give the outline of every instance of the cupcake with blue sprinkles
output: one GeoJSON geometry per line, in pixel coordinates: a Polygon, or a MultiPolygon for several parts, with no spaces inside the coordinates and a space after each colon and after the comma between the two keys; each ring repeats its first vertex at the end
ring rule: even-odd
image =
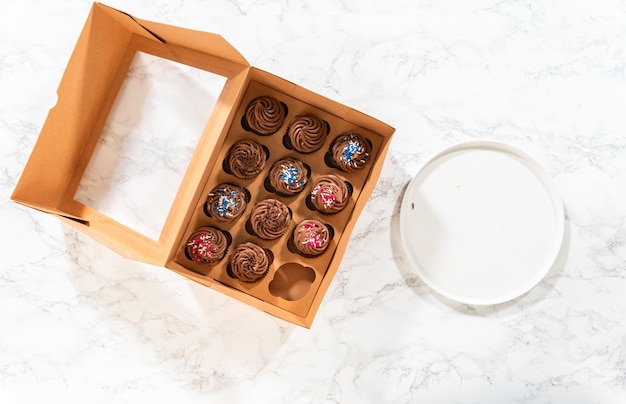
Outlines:
{"type": "Polygon", "coordinates": [[[251,198],[249,191],[245,188],[232,184],[224,183],[217,186],[208,194],[206,202],[204,206],[204,210],[207,215],[219,222],[226,223],[235,221],[243,214],[251,198]]]}
{"type": "Polygon", "coordinates": [[[289,157],[278,160],[273,164],[265,181],[265,185],[268,190],[284,197],[292,197],[302,192],[308,182],[311,171],[309,166],[298,159],[289,157]]]}
{"type": "Polygon", "coordinates": [[[368,162],[370,158],[371,148],[371,141],[354,132],[350,132],[336,138],[332,143],[329,152],[326,157],[327,164],[340,170],[346,172],[353,172],[361,170],[368,162]]]}

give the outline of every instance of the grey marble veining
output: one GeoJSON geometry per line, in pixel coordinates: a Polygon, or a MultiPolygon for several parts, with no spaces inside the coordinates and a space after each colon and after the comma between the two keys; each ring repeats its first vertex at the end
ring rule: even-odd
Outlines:
{"type": "MultiPolygon", "coordinates": [[[[344,258],[310,331],[296,327],[186,280],[165,269],[126,260],[50,216],[14,204],[9,198],[50,108],[55,104],[56,88],[91,5],[88,1],[43,2],[39,1],[6,3],[0,16],[0,235],[4,256],[0,273],[0,401],[4,403],[57,402],[119,402],[416,403],[622,403],[626,401],[626,125],[623,109],[626,104],[626,8],[621,2],[433,1],[326,1],[305,3],[278,1],[113,1],[108,4],[143,18],[222,34],[252,64],[374,116],[397,128],[380,180],[354,230],[344,258]],[[454,143],[474,139],[492,139],[512,144],[534,157],[555,180],[567,214],[565,245],[556,266],[534,289],[512,302],[486,307],[462,305],[437,296],[418,277],[407,262],[398,239],[399,203],[407,183],[429,156],[454,143]]],[[[193,142],[171,144],[149,135],[137,146],[156,170],[146,173],[147,182],[171,173],[174,184],[193,142]]],[[[162,218],[136,214],[147,201],[123,193],[143,187],[113,175],[112,186],[130,205],[112,212],[155,234],[162,218]]],[[[203,93],[193,82],[188,91],[202,99],[203,93]]],[[[86,178],[83,197],[93,196],[86,178]]],[[[199,115],[191,103],[182,112],[199,115]]],[[[159,125],[176,128],[179,123],[166,120],[159,125]]]]}

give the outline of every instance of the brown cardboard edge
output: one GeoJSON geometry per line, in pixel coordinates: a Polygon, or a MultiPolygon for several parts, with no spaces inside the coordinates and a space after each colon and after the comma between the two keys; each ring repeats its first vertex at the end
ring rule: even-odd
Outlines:
{"type": "MultiPolygon", "coordinates": [[[[234,109],[228,106],[238,103],[246,80],[246,70],[229,79],[218,99],[220,107],[216,107],[207,123],[176,192],[174,200],[157,240],[151,239],[136,231],[90,207],[71,199],[65,200],[65,206],[76,205],[71,211],[81,211],[81,216],[89,220],[71,224],[125,257],[164,267],[175,253],[185,230],[185,225],[193,213],[193,208],[203,189],[197,185],[205,182],[210,172],[209,167],[216,163],[217,155],[213,155],[213,150],[221,143],[234,115],[234,109]]],[[[75,179],[74,190],[80,178],[82,174],[75,179]]],[[[53,212],[65,216],[62,211],[53,212]]]]}
{"type": "MultiPolygon", "coordinates": [[[[89,212],[90,227],[83,231],[111,246],[123,256],[158,265],[164,266],[174,253],[184,229],[183,225],[192,213],[190,208],[200,192],[196,185],[208,175],[205,165],[216,157],[212,155],[212,151],[223,138],[222,132],[229,125],[234,113],[233,108],[239,101],[249,67],[244,58],[242,63],[223,63],[222,59],[208,52],[204,53],[194,48],[186,48],[180,45],[180,39],[191,38],[197,42],[202,42],[207,35],[222,48],[222,54],[235,53],[235,58],[241,55],[220,36],[208,33],[204,36],[196,37],[197,32],[183,28],[160,24],[153,24],[107,6],[103,6],[111,13],[124,20],[131,25],[135,24],[151,33],[140,37],[132,37],[127,50],[128,63],[120,67],[120,71],[126,72],[131,59],[136,52],[141,51],[169,60],[221,75],[227,79],[210,117],[207,122],[177,190],[174,200],[157,240],[150,239],[97,211],[78,203],[71,198],[66,201],[68,206],[79,205],[89,212]],[[112,239],[109,233],[115,234],[117,238],[126,239],[127,243],[119,243],[112,239]],[[127,248],[128,243],[134,248],[127,248]]],[[[114,91],[110,92],[106,110],[102,112],[102,120],[96,129],[101,130],[119,89],[124,80],[122,76],[114,91]]],[[[97,137],[88,152],[89,158],[85,159],[80,174],[67,195],[73,195],[96,145],[97,137]]]]}
{"type": "Polygon", "coordinates": [[[135,21],[145,29],[160,39],[166,44],[172,44],[203,53],[210,54],[221,59],[227,60],[233,63],[248,67],[250,66],[249,62],[231,45],[220,35],[213,33],[188,29],[132,17],[135,21]]]}
{"type": "Polygon", "coordinates": [[[169,248],[161,265],[165,266],[168,262],[172,261],[182,240],[187,224],[194,213],[194,209],[199,199],[203,198],[201,185],[207,181],[213,166],[217,164],[218,154],[213,151],[223,143],[229,128],[235,117],[236,111],[235,106],[240,102],[248,80],[249,68],[239,74],[229,79],[231,85],[223,90],[216,106],[199,141],[176,195],[175,202],[171,208],[161,235],[161,240],[168,243],[169,248]],[[213,143],[206,141],[207,134],[219,134],[213,143]],[[223,104],[234,105],[227,110],[223,104]],[[189,195],[185,199],[184,195],[189,195]],[[186,202],[181,204],[181,200],[186,202]]]}
{"type": "Polygon", "coordinates": [[[122,227],[118,223],[94,210],[91,210],[89,222],[73,219],[60,214],[53,214],[65,223],[87,235],[110,249],[125,258],[160,266],[163,266],[158,260],[154,258],[162,247],[158,242],[149,239],[137,232],[131,229],[122,227]]]}
{"type": "MultiPolygon", "coordinates": [[[[377,121],[385,126],[386,131],[381,133],[386,133],[385,140],[379,153],[380,158],[376,165],[373,166],[368,180],[365,184],[361,192],[362,195],[367,195],[367,198],[360,198],[355,205],[352,214],[353,219],[349,220],[344,230],[344,234],[352,235],[352,232],[357,220],[353,220],[360,216],[372,193],[378,181],[384,165],[384,163],[395,129],[379,121],[377,121]]],[[[333,260],[328,269],[313,300],[307,317],[311,317],[311,322],[315,317],[324,298],[341,264],[342,260],[333,260]]],[[[343,237],[337,245],[337,252],[341,253],[342,259],[348,243],[351,237],[343,237]]],[[[359,113],[360,117],[367,117],[365,114],[359,113]]]]}
{"type": "MultiPolygon", "coordinates": [[[[95,43],[99,44],[97,36],[94,31],[102,30],[105,24],[110,34],[117,42],[107,50],[115,54],[126,47],[131,35],[116,24],[111,24],[112,18],[97,4],[93,4],[80,35],[75,45],[57,90],[57,102],[49,111],[33,149],[12,194],[11,198],[24,204],[28,204],[57,213],[61,212],[67,216],[83,219],[78,212],[67,211],[62,206],[66,184],[64,180],[73,170],[83,151],[84,143],[82,138],[84,133],[90,133],[89,123],[95,112],[90,110],[85,114],[79,114],[81,98],[85,90],[81,79],[94,77],[90,100],[92,104],[103,98],[107,87],[106,82],[115,75],[115,69],[110,69],[107,64],[101,64],[93,71],[86,72],[85,67],[90,64],[90,49],[95,43]],[[49,155],[55,156],[65,154],[67,158],[50,161],[49,155]]],[[[103,56],[107,61],[111,58],[108,53],[103,56]]]]}
{"type": "MultiPolygon", "coordinates": [[[[311,327],[321,304],[341,264],[348,243],[351,237],[356,220],[361,214],[371,195],[378,181],[383,168],[389,147],[395,132],[395,128],[371,116],[328,98],[266,71],[251,67],[251,80],[262,79],[263,84],[279,88],[283,91],[286,86],[290,88],[289,92],[296,98],[306,103],[314,106],[358,126],[376,133],[382,137],[381,148],[378,153],[376,164],[372,166],[364,186],[361,192],[361,196],[355,205],[350,219],[343,231],[344,235],[336,247],[335,256],[331,261],[327,270],[316,292],[306,317],[301,317],[305,323],[307,328],[311,327]]],[[[284,319],[281,315],[283,310],[264,302],[264,310],[284,319]]]]}
{"type": "Polygon", "coordinates": [[[131,16],[99,3],[93,3],[85,23],[75,45],[57,89],[57,102],[49,111],[28,160],[11,196],[14,201],[45,211],[84,221],[90,220],[82,215],[84,211],[81,205],[67,200],[67,180],[80,162],[101,114],[98,112],[109,97],[112,90],[116,85],[121,70],[126,71],[124,63],[126,51],[135,34],[153,40],[155,37],[133,20],[131,16]],[[56,156],[63,154],[68,158],[51,159],[50,155],[56,156]]]}
{"type": "Polygon", "coordinates": [[[78,217],[72,215],[68,215],[61,211],[44,207],[38,206],[36,204],[25,202],[11,198],[18,204],[44,213],[49,214],[56,216],[60,218],[64,218],[73,222],[78,223],[82,225],[88,225],[89,222],[78,217]]]}
{"type": "Polygon", "coordinates": [[[312,316],[301,317],[290,312],[265,302],[252,296],[214,280],[192,272],[173,261],[168,263],[167,268],[183,276],[188,279],[215,290],[234,299],[247,304],[252,307],[265,312],[273,316],[296,325],[307,328],[311,327],[313,320],[312,316]]]}

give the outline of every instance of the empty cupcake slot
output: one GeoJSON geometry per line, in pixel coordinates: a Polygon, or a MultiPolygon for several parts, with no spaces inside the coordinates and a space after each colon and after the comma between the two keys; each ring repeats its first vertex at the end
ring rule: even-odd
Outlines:
{"type": "Polygon", "coordinates": [[[277,269],[273,279],[269,285],[269,290],[271,294],[289,301],[294,301],[302,299],[308,292],[315,280],[316,276],[315,272],[312,268],[303,266],[297,263],[286,263],[277,269]]]}
{"type": "Polygon", "coordinates": [[[127,72],[126,77],[117,95],[90,160],[82,176],[74,196],[76,200],[101,212],[113,219],[155,240],[159,237],[197,144],[226,81],[225,77],[145,53],[137,51],[127,72]]]}

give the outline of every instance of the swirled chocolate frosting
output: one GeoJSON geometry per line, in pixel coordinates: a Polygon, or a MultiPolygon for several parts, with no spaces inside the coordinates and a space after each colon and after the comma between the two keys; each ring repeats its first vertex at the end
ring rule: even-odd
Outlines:
{"type": "Polygon", "coordinates": [[[230,222],[240,217],[247,207],[246,195],[240,187],[230,184],[221,184],[216,187],[208,194],[206,204],[207,211],[210,215],[213,218],[220,222],[230,222]]]}
{"type": "Polygon", "coordinates": [[[263,248],[253,243],[248,242],[239,245],[234,251],[230,261],[230,269],[232,274],[241,281],[250,283],[258,281],[264,277],[268,271],[270,264],[270,259],[263,248]]]}
{"type": "Polygon", "coordinates": [[[332,158],[338,168],[343,171],[358,171],[366,164],[369,159],[369,154],[371,150],[370,144],[363,138],[359,135],[353,132],[351,132],[336,139],[331,147],[332,158]]]}
{"type": "Polygon", "coordinates": [[[313,184],[313,187],[310,193],[310,199],[314,208],[321,213],[331,214],[339,212],[345,208],[349,200],[351,194],[344,179],[334,175],[324,175],[317,178],[313,184]]]}
{"type": "Polygon", "coordinates": [[[282,104],[274,98],[269,96],[261,96],[251,101],[246,110],[245,115],[246,122],[252,131],[260,135],[270,135],[276,132],[282,125],[286,116],[286,112],[282,104]]]}
{"type": "Polygon", "coordinates": [[[287,133],[289,137],[291,144],[296,151],[303,153],[311,153],[319,149],[323,144],[328,134],[328,127],[326,123],[314,114],[303,114],[295,117],[291,122],[287,133]]]}
{"type": "Polygon", "coordinates": [[[292,196],[301,192],[307,183],[309,171],[305,166],[303,162],[297,159],[291,158],[287,158],[276,161],[272,166],[268,176],[270,184],[277,194],[284,196],[292,196]]]}
{"type": "Polygon", "coordinates": [[[292,218],[291,213],[287,206],[281,202],[274,199],[266,199],[255,204],[250,217],[250,225],[254,233],[261,238],[268,240],[279,238],[287,231],[292,218]]]}
{"type": "Polygon", "coordinates": [[[316,220],[304,220],[295,227],[293,234],[293,242],[296,249],[298,251],[305,256],[311,257],[320,255],[327,249],[331,238],[330,233],[326,225],[316,220]]]}
{"type": "Polygon", "coordinates": [[[267,157],[265,151],[260,144],[252,140],[240,140],[233,145],[229,150],[227,158],[227,163],[230,170],[235,176],[244,179],[249,179],[254,177],[260,173],[264,168],[267,157]]]}
{"type": "Polygon", "coordinates": [[[224,256],[228,246],[228,242],[226,237],[223,232],[212,227],[202,227],[195,231],[188,240],[186,247],[186,255],[193,261],[199,264],[214,264],[220,261],[224,256]]]}

